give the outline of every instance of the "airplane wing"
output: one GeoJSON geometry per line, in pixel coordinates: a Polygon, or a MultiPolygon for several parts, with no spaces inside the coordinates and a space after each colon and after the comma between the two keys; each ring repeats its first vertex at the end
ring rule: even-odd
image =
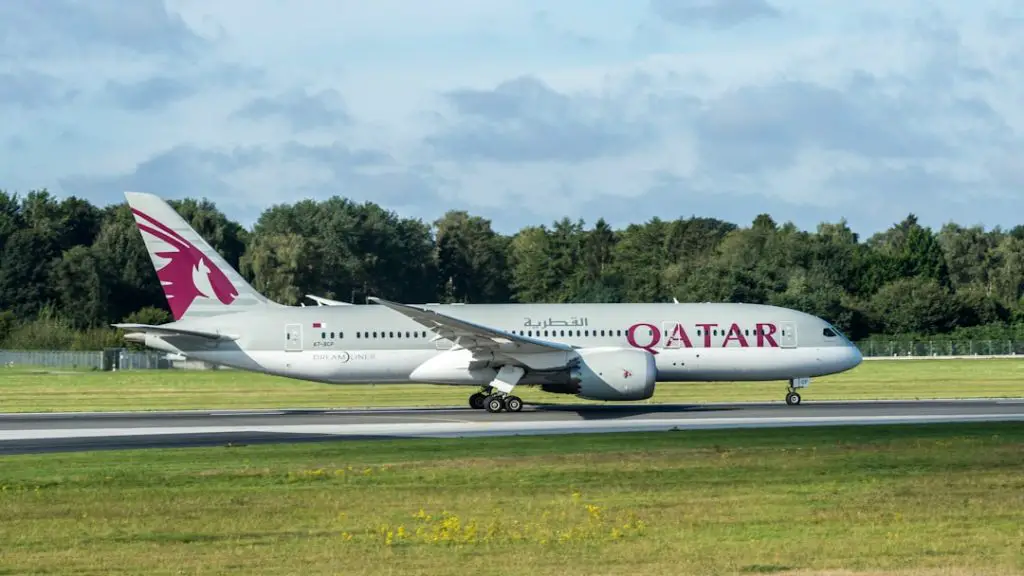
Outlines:
{"type": "Polygon", "coordinates": [[[347,306],[352,305],[351,303],[338,301],[325,298],[314,295],[307,294],[306,297],[316,302],[317,302],[318,306],[347,306]]]}
{"type": "Polygon", "coordinates": [[[526,337],[449,316],[435,311],[389,301],[369,296],[368,300],[387,307],[402,314],[437,333],[439,338],[446,338],[454,342],[456,346],[473,351],[517,353],[543,353],[573,351],[575,347],[565,344],[526,337]]]}
{"type": "Polygon", "coordinates": [[[128,331],[132,331],[151,332],[164,335],[177,336],[187,336],[201,338],[211,340],[220,340],[227,341],[236,340],[237,336],[223,334],[211,332],[185,329],[154,325],[127,323],[122,324],[112,324],[113,327],[128,331]]]}

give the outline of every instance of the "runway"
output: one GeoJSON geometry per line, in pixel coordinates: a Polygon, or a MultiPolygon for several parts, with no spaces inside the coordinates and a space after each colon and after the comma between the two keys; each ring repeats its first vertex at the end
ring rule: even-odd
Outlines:
{"type": "Polygon", "coordinates": [[[347,410],[314,409],[300,410],[17,414],[0,414],[0,454],[163,447],[175,447],[356,439],[465,437],[610,432],[656,431],[731,428],[918,423],[1024,421],[1024,399],[986,400],[807,402],[799,406],[771,403],[599,406],[575,405],[526,405],[522,412],[493,414],[468,408],[418,408],[347,410]]]}

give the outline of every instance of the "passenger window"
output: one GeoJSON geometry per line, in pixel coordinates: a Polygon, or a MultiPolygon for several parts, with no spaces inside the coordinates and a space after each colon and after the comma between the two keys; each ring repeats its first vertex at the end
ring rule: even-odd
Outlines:
{"type": "Polygon", "coordinates": [[[826,327],[823,331],[823,334],[825,337],[832,338],[837,336],[836,332],[834,331],[830,328],[826,327]]]}

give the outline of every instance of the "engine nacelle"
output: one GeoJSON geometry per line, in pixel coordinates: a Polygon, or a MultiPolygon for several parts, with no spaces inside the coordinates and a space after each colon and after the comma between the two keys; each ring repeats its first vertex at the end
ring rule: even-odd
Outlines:
{"type": "Polygon", "coordinates": [[[577,390],[576,395],[581,398],[591,400],[622,401],[643,400],[653,396],[656,382],[657,368],[654,356],[645,350],[629,348],[586,348],[575,351],[579,358],[575,366],[570,369],[569,379],[570,385],[577,390]]]}

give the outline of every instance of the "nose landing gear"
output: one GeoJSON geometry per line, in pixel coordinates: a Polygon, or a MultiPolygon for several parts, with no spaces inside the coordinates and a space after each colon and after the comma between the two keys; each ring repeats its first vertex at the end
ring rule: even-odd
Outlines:
{"type": "Polygon", "coordinates": [[[810,384],[810,378],[798,378],[789,380],[789,385],[785,399],[787,405],[795,406],[801,404],[801,395],[795,390],[802,388],[807,388],[810,384]]]}

